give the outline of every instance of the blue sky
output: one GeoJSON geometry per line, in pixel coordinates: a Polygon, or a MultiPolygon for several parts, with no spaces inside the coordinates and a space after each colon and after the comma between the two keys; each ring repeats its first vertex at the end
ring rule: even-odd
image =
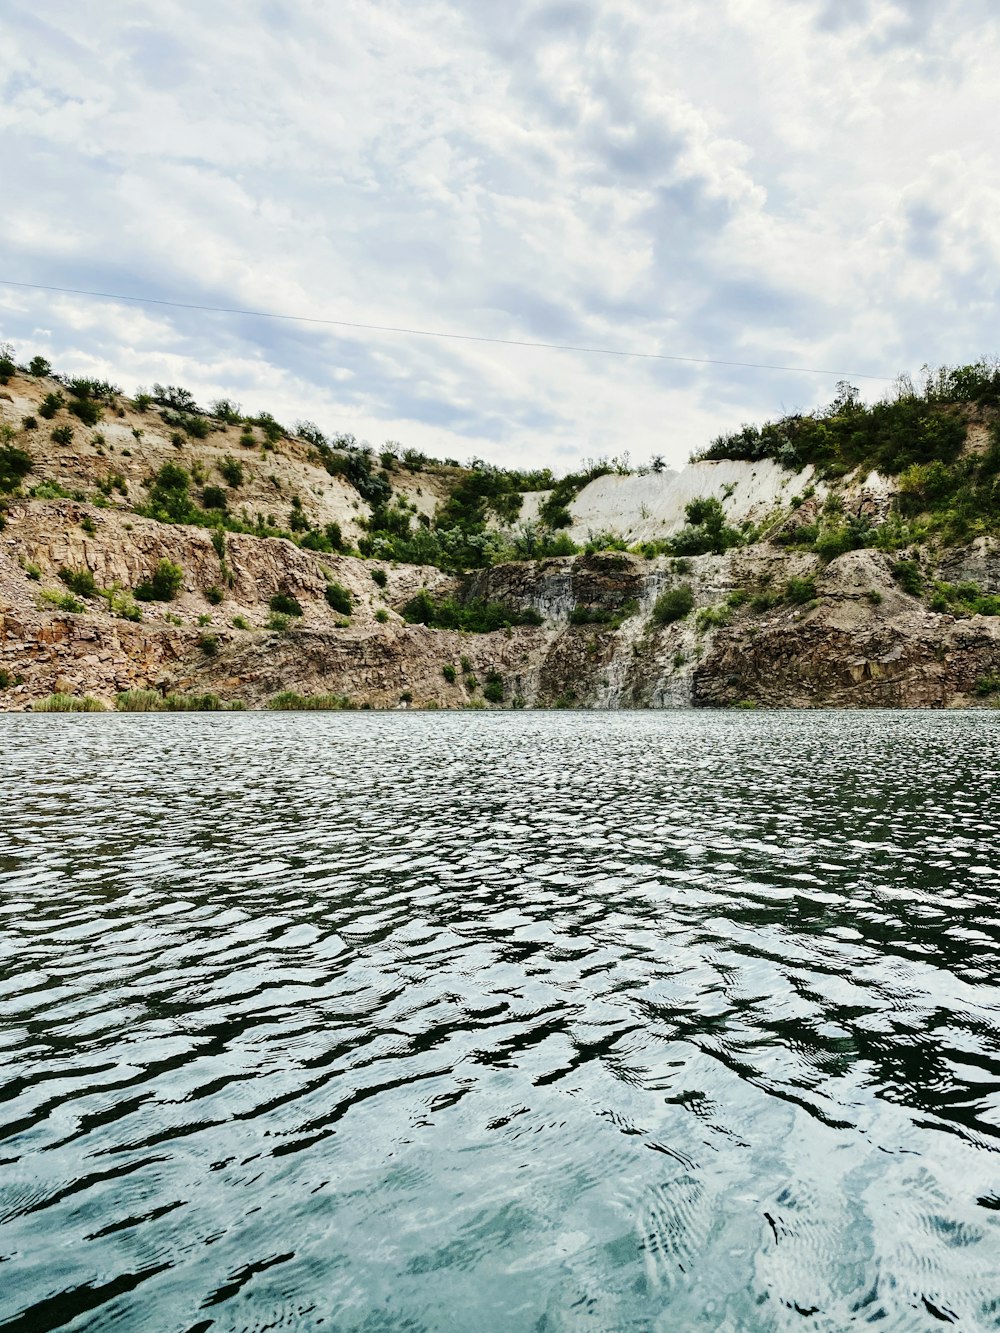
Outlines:
{"type": "MultiPolygon", "coordinates": [[[[995,351],[1000,241],[996,74],[1000,66],[1000,10],[989,0],[509,0],[501,5],[469,0],[217,0],[210,6],[176,3],[7,0],[0,15],[0,170],[4,199],[0,278],[377,324],[886,375],[995,351]]],[[[61,369],[112,377],[129,390],[156,380],[187,385],[204,401],[227,393],[247,407],[445,456],[568,469],[584,458],[627,452],[639,463],[659,452],[676,464],[724,428],[829,401],[837,376],[741,370],[436,340],[119,304],[0,287],[0,335],[25,355],[43,352],[61,369]]],[[[869,397],[888,386],[858,379],[869,397]]]]}

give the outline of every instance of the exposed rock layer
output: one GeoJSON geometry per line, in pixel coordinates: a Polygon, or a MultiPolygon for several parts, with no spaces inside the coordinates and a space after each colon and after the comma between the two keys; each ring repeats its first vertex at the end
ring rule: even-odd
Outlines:
{"type": "MultiPolygon", "coordinates": [[[[723,706],[749,702],[768,706],[945,707],[981,702],[975,683],[1000,672],[1000,619],[980,616],[959,620],[932,612],[897,587],[888,557],[872,551],[852,551],[823,568],[815,557],[762,544],[718,556],[646,561],[618,552],[497,566],[460,579],[431,568],[391,565],[307,552],[284,540],[228,535],[224,557],[230,576],[221,605],[211,605],[205,593],[220,582],[220,559],[207,532],[60,500],[14,502],[0,540],[0,667],[9,683],[0,693],[0,709],[24,709],[53,691],[92,695],[110,704],[122,689],[211,692],[258,707],[282,690],[343,695],[358,705],[459,707],[481,702],[483,682],[491,672],[503,680],[503,705],[628,707],[723,706]],[[114,617],[100,598],[88,598],[82,615],[40,607],[41,589],[60,589],[59,569],[90,570],[98,586],[132,588],[165,556],[184,568],[184,585],[174,603],[146,605],[141,624],[114,617]],[[422,585],[437,595],[474,596],[541,613],[545,622],[477,635],[406,625],[398,612],[422,585]],[[815,576],[817,600],[805,607],[784,603],[759,613],[748,602],[719,614],[730,595],[781,589],[790,577],[815,576]],[[662,628],[650,616],[658,593],[679,582],[692,587],[697,612],[662,628]],[[285,633],[267,629],[269,599],[280,591],[296,597],[304,612],[285,633]],[[328,606],[323,594],[331,577],[350,590],[355,603],[348,623],[328,606]],[[711,607],[727,623],[698,628],[697,607],[711,607]],[[571,624],[570,614],[580,608],[614,623],[571,624]],[[457,669],[454,684],[442,672],[449,663],[457,669]],[[384,568],[384,590],[371,576],[384,568]]],[[[963,552],[948,552],[945,564],[950,579],[976,576],[984,589],[1000,584],[1000,556],[983,541],[963,552]]]]}

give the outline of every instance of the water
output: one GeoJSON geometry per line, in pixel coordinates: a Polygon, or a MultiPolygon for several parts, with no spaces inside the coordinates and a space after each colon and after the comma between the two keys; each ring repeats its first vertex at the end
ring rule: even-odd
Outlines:
{"type": "Polygon", "coordinates": [[[0,1329],[234,1333],[238,1330],[711,1330],[1000,1328],[1000,857],[1000,718],[976,714],[599,714],[0,717],[0,1046],[0,1329]]]}

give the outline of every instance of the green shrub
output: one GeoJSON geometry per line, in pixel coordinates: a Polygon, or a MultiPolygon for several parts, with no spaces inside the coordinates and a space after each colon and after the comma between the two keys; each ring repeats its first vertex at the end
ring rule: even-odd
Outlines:
{"type": "Polygon", "coordinates": [[[373,568],[371,571],[371,576],[376,585],[381,588],[385,588],[388,580],[386,571],[381,568],[373,568]]]}
{"type": "Polygon", "coordinates": [[[286,614],[278,613],[272,613],[269,617],[267,623],[267,628],[273,632],[282,633],[286,633],[291,627],[293,618],[286,614]]]}
{"type": "Polygon", "coordinates": [[[7,670],[0,668],[0,690],[5,690],[10,686],[12,678],[7,670]]]}
{"type": "Polygon", "coordinates": [[[67,446],[72,443],[74,435],[73,429],[68,424],[54,428],[51,432],[51,438],[53,442],[65,446],[67,446]]]}
{"type": "Polygon", "coordinates": [[[653,621],[660,625],[666,625],[686,618],[694,607],[694,595],[690,585],[683,584],[668,589],[661,593],[654,604],[652,612],[653,621]]]}
{"type": "Polygon", "coordinates": [[[375,619],[377,623],[384,624],[388,622],[389,618],[389,612],[384,608],[379,608],[375,613],[375,619]]]}
{"type": "Polygon", "coordinates": [[[462,672],[467,674],[472,671],[472,663],[469,657],[463,654],[460,659],[460,664],[462,672]]]}
{"type": "Polygon", "coordinates": [[[98,700],[90,696],[79,697],[63,693],[54,693],[44,699],[35,701],[32,705],[32,712],[55,713],[92,713],[106,711],[105,705],[98,700]]]}
{"type": "Polygon", "coordinates": [[[242,421],[242,416],[239,404],[224,398],[212,402],[210,410],[213,416],[227,425],[239,425],[242,421]]]}
{"type": "Polygon", "coordinates": [[[796,604],[803,604],[816,600],[817,594],[815,579],[811,577],[805,577],[791,576],[786,584],[785,593],[787,601],[796,604]]]}
{"type": "Polygon", "coordinates": [[[618,629],[625,620],[638,612],[638,603],[636,599],[629,599],[615,609],[591,606],[575,606],[569,616],[569,623],[573,625],[602,625],[612,630],[618,629]]]}
{"type": "Polygon", "coordinates": [[[504,696],[504,689],[502,677],[497,672],[491,672],[487,674],[486,681],[483,691],[484,698],[489,702],[494,703],[502,703],[504,696]]]}
{"type": "Polygon", "coordinates": [[[242,615],[236,615],[231,622],[233,627],[239,630],[249,630],[252,628],[249,621],[242,615]]]}
{"type": "Polygon", "coordinates": [[[569,623],[573,625],[607,624],[612,618],[612,612],[599,607],[576,605],[569,614],[569,623]]]}
{"type": "Polygon", "coordinates": [[[82,500],[86,498],[82,492],[71,493],[58,483],[50,480],[46,480],[31,488],[30,493],[34,498],[43,499],[70,498],[82,500]]]}
{"type": "Polygon", "coordinates": [[[83,598],[87,598],[95,596],[98,590],[92,574],[89,570],[71,570],[64,567],[59,569],[58,576],[63,583],[74,593],[83,598]]]}
{"type": "Polygon", "coordinates": [[[294,596],[280,590],[269,599],[269,609],[277,615],[287,617],[301,617],[304,609],[294,596]]]}
{"type": "Polygon", "coordinates": [[[102,595],[106,598],[110,612],[128,621],[137,623],[142,620],[142,613],[130,594],[116,587],[104,591],[102,595]]]}
{"type": "Polygon", "coordinates": [[[189,489],[191,480],[187,471],[176,463],[169,462],[163,465],[148,484],[149,491],[149,503],[144,512],[149,516],[161,522],[188,523],[203,521],[202,515],[192,503],[189,489]]]}
{"type": "Polygon", "coordinates": [[[52,420],[65,404],[65,398],[61,392],[48,392],[41,401],[38,411],[40,416],[48,420],[52,420]]]}
{"type": "Polygon", "coordinates": [[[892,568],[893,576],[903,591],[912,596],[918,597],[922,594],[924,586],[923,574],[917,561],[906,559],[895,562],[892,568]]]}
{"type": "Polygon", "coordinates": [[[12,446],[0,446],[0,493],[14,491],[20,484],[24,477],[32,471],[33,465],[31,457],[25,450],[12,446]]]}
{"type": "Polygon", "coordinates": [[[993,694],[1000,693],[1000,674],[991,674],[979,677],[975,682],[974,688],[976,694],[982,697],[987,697],[993,694]]]}
{"type": "Polygon", "coordinates": [[[412,624],[422,624],[437,628],[461,630],[468,632],[485,633],[518,625],[540,625],[543,619],[534,609],[518,610],[504,604],[477,599],[461,602],[449,597],[437,603],[427,589],[422,589],[400,610],[404,620],[412,624]]]}
{"type": "Polygon", "coordinates": [[[22,429],[27,432],[37,430],[38,424],[36,417],[32,415],[27,415],[22,420],[22,429]]]}
{"type": "Polygon", "coordinates": [[[327,584],[325,591],[325,599],[331,608],[343,615],[351,615],[353,603],[350,591],[338,582],[332,581],[327,584]]]}
{"type": "Polygon", "coordinates": [[[943,613],[949,613],[959,618],[977,615],[993,616],[1000,615],[1000,595],[983,594],[977,584],[971,581],[967,581],[957,584],[940,581],[934,584],[934,590],[930,600],[930,606],[932,610],[943,613]]]}
{"type": "Polygon", "coordinates": [[[35,356],[30,361],[28,367],[28,373],[32,376],[38,378],[48,377],[51,373],[51,366],[48,360],[41,356],[35,356]]]}
{"type": "Polygon", "coordinates": [[[445,680],[450,684],[455,684],[457,677],[457,672],[455,667],[452,663],[447,663],[442,668],[442,674],[445,680]]]}
{"type": "Polygon", "coordinates": [[[42,589],[39,595],[41,603],[71,614],[80,614],[86,610],[85,604],[70,593],[63,593],[55,589],[42,589]]]}
{"type": "Polygon", "coordinates": [[[72,398],[68,405],[68,410],[77,417],[85,426],[93,427],[102,419],[103,412],[99,404],[94,400],[87,398],[72,398]]]}
{"type": "Polygon", "coordinates": [[[698,630],[703,631],[714,628],[720,628],[729,624],[729,610],[723,606],[705,607],[698,611],[695,622],[698,630]]]}
{"type": "Polygon", "coordinates": [[[203,488],[201,495],[202,504],[204,508],[209,509],[225,510],[227,506],[227,496],[222,487],[210,485],[203,488]]]}
{"type": "Polygon", "coordinates": [[[244,470],[242,464],[227,454],[222,462],[218,466],[218,470],[229,487],[234,489],[240,487],[244,480],[244,470]]]}
{"type": "Polygon", "coordinates": [[[151,601],[168,602],[174,600],[182,585],[184,573],[182,567],[166,558],[159,561],[150,579],[141,583],[136,587],[134,595],[140,601],[153,602],[151,601]]]}
{"type": "Polygon", "coordinates": [[[217,606],[224,600],[224,592],[216,585],[210,585],[205,591],[205,596],[210,605],[217,606]]]}
{"type": "Polygon", "coordinates": [[[213,635],[200,635],[198,641],[198,646],[204,655],[211,658],[217,655],[219,648],[219,641],[217,636],[213,635]]]}
{"type": "Polygon", "coordinates": [[[685,506],[687,525],[670,540],[670,550],[681,556],[711,553],[722,553],[741,543],[743,539],[739,531],[726,524],[724,511],[720,501],[714,497],[694,499],[685,506]]]}

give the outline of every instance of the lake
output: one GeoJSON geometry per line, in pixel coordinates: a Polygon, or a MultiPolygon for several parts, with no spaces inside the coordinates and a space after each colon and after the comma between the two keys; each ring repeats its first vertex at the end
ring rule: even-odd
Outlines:
{"type": "Polygon", "coordinates": [[[993,713],[748,713],[469,713],[0,716],[0,1329],[217,1333],[256,1330],[663,1330],[1000,1329],[1000,715],[993,713]]]}

